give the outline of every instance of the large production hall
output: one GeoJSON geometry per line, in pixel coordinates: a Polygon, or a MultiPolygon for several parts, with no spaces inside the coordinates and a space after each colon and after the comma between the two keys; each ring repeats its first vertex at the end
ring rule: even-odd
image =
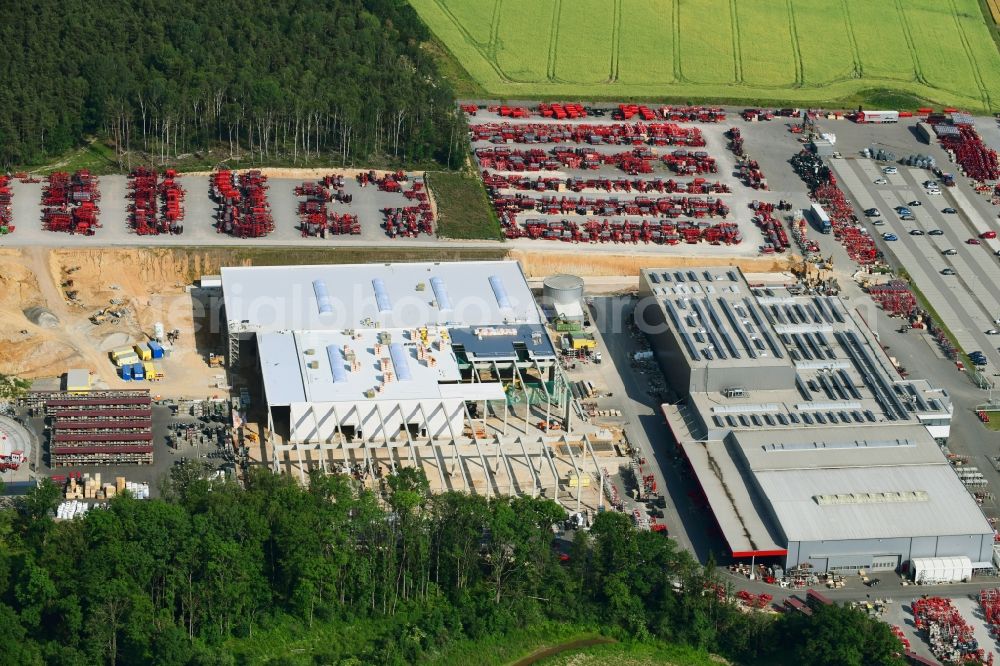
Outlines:
{"type": "Polygon", "coordinates": [[[256,381],[263,396],[261,458],[274,469],[304,475],[313,469],[349,471],[365,478],[379,477],[401,466],[422,467],[435,490],[463,490],[487,495],[523,493],[554,498],[572,510],[595,510],[603,504],[607,471],[621,464],[614,450],[587,421],[563,374],[544,319],[517,261],[223,268],[222,279],[230,364],[235,381],[256,381]]]}
{"type": "Polygon", "coordinates": [[[793,294],[781,287],[751,286],[738,268],[642,271],[640,286],[641,324],[649,330],[658,362],[682,399],[663,407],[671,438],[689,463],[733,558],[766,558],[789,569],[804,565],[819,571],[902,570],[920,558],[963,557],[971,568],[991,566],[995,532],[939,448],[948,438],[953,407],[948,394],[923,380],[903,379],[860,318],[837,297],[793,294]]]}

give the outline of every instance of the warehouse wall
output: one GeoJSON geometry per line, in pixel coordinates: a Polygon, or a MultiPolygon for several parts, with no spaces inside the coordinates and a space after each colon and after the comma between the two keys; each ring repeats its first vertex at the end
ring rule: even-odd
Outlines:
{"type": "Polygon", "coordinates": [[[636,309],[636,322],[640,330],[646,332],[658,364],[667,382],[678,396],[686,398],[691,386],[691,371],[685,353],[681,347],[681,341],[676,339],[666,320],[666,314],[659,302],[658,298],[653,295],[644,279],[640,284],[640,301],[636,309]]]}
{"type": "Polygon", "coordinates": [[[789,542],[785,567],[791,568],[803,562],[809,562],[819,571],[840,566],[860,566],[871,569],[873,557],[889,555],[899,555],[901,564],[915,558],[957,556],[964,556],[975,562],[986,562],[992,559],[993,534],[971,534],[973,535],[908,537],[901,538],[807,542],[789,542]]]}
{"type": "Polygon", "coordinates": [[[417,435],[435,438],[450,438],[449,422],[457,437],[461,436],[464,425],[464,408],[462,399],[450,399],[445,401],[431,400],[424,401],[416,400],[393,401],[377,400],[353,401],[334,403],[300,403],[292,406],[291,414],[292,430],[291,438],[293,442],[313,443],[330,441],[337,433],[338,420],[341,428],[348,426],[360,432],[366,440],[380,441],[399,435],[403,426],[409,424],[418,430],[417,435]],[[421,404],[429,422],[429,427],[425,427],[421,404]],[[381,424],[379,410],[385,423],[384,430],[381,424]],[[426,435],[419,431],[426,428],[426,435]]]}

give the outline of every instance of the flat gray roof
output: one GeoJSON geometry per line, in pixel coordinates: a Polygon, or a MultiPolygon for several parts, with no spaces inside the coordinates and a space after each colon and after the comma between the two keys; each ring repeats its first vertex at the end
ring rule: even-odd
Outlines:
{"type": "Polygon", "coordinates": [[[762,471],[755,473],[755,479],[773,510],[786,537],[791,541],[821,541],[978,534],[993,534],[993,530],[977,504],[949,465],[942,460],[941,464],[830,468],[762,471]]]}
{"type": "Polygon", "coordinates": [[[228,267],[221,270],[227,319],[230,332],[301,330],[327,331],[360,328],[413,328],[447,323],[462,326],[540,323],[539,311],[517,261],[472,262],[412,263],[254,267],[228,267]]]}

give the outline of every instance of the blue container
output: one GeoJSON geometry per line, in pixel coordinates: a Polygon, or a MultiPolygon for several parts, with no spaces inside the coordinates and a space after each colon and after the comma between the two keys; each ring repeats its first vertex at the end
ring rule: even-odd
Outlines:
{"type": "Polygon", "coordinates": [[[131,381],[133,377],[132,376],[132,365],[124,365],[119,369],[120,373],[122,379],[126,381],[131,381]]]}
{"type": "Polygon", "coordinates": [[[133,379],[138,380],[142,380],[145,378],[144,373],[144,369],[141,363],[131,364],[131,370],[133,379]]]}
{"type": "Polygon", "coordinates": [[[147,342],[149,348],[151,352],[152,359],[159,359],[163,357],[164,351],[162,347],[159,343],[154,341],[147,342]]]}

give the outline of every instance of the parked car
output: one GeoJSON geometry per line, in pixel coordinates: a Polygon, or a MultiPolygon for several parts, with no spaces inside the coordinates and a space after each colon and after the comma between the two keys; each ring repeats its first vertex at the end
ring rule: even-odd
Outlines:
{"type": "Polygon", "coordinates": [[[976,238],[971,238],[966,241],[968,245],[981,245],[981,243],[980,239],[976,238]]]}
{"type": "Polygon", "coordinates": [[[949,214],[956,214],[957,210],[951,207],[947,207],[942,210],[942,213],[949,214]]]}
{"type": "Polygon", "coordinates": [[[876,218],[872,220],[871,219],[871,224],[875,226],[881,226],[885,225],[885,221],[881,218],[876,218]]]}
{"type": "Polygon", "coordinates": [[[886,241],[897,241],[899,237],[892,233],[883,233],[882,238],[886,241]]]}
{"type": "Polygon", "coordinates": [[[913,229],[908,233],[912,236],[922,236],[924,235],[924,231],[920,229],[913,229]]]}
{"type": "Polygon", "coordinates": [[[1000,330],[994,329],[989,329],[985,331],[986,336],[987,335],[996,335],[1000,334],[1000,330]]]}
{"type": "Polygon", "coordinates": [[[980,239],[997,239],[997,232],[992,230],[988,230],[980,234],[980,239]]]}
{"type": "Polygon", "coordinates": [[[956,275],[956,273],[955,269],[949,267],[941,270],[940,273],[947,276],[952,276],[956,275]]]}
{"type": "Polygon", "coordinates": [[[943,251],[942,254],[946,256],[953,256],[958,254],[957,250],[950,248],[943,251]]]}
{"type": "Polygon", "coordinates": [[[883,174],[890,175],[894,175],[898,173],[897,167],[893,166],[887,166],[882,169],[883,174]]]}
{"type": "Polygon", "coordinates": [[[876,208],[869,208],[864,211],[866,216],[871,217],[878,217],[881,215],[879,210],[876,208]]]}
{"type": "Polygon", "coordinates": [[[941,194],[941,190],[936,188],[930,188],[926,190],[926,194],[933,196],[940,196],[941,194]]]}
{"type": "Polygon", "coordinates": [[[884,178],[879,177],[881,178],[878,178],[873,181],[875,185],[885,185],[889,182],[884,178]]]}
{"type": "Polygon", "coordinates": [[[907,205],[915,207],[920,206],[923,204],[918,200],[914,200],[907,203],[909,204],[907,205]]]}
{"type": "Polygon", "coordinates": [[[944,234],[944,232],[940,229],[933,229],[929,231],[928,230],[928,235],[933,236],[940,236],[944,234]]]}

